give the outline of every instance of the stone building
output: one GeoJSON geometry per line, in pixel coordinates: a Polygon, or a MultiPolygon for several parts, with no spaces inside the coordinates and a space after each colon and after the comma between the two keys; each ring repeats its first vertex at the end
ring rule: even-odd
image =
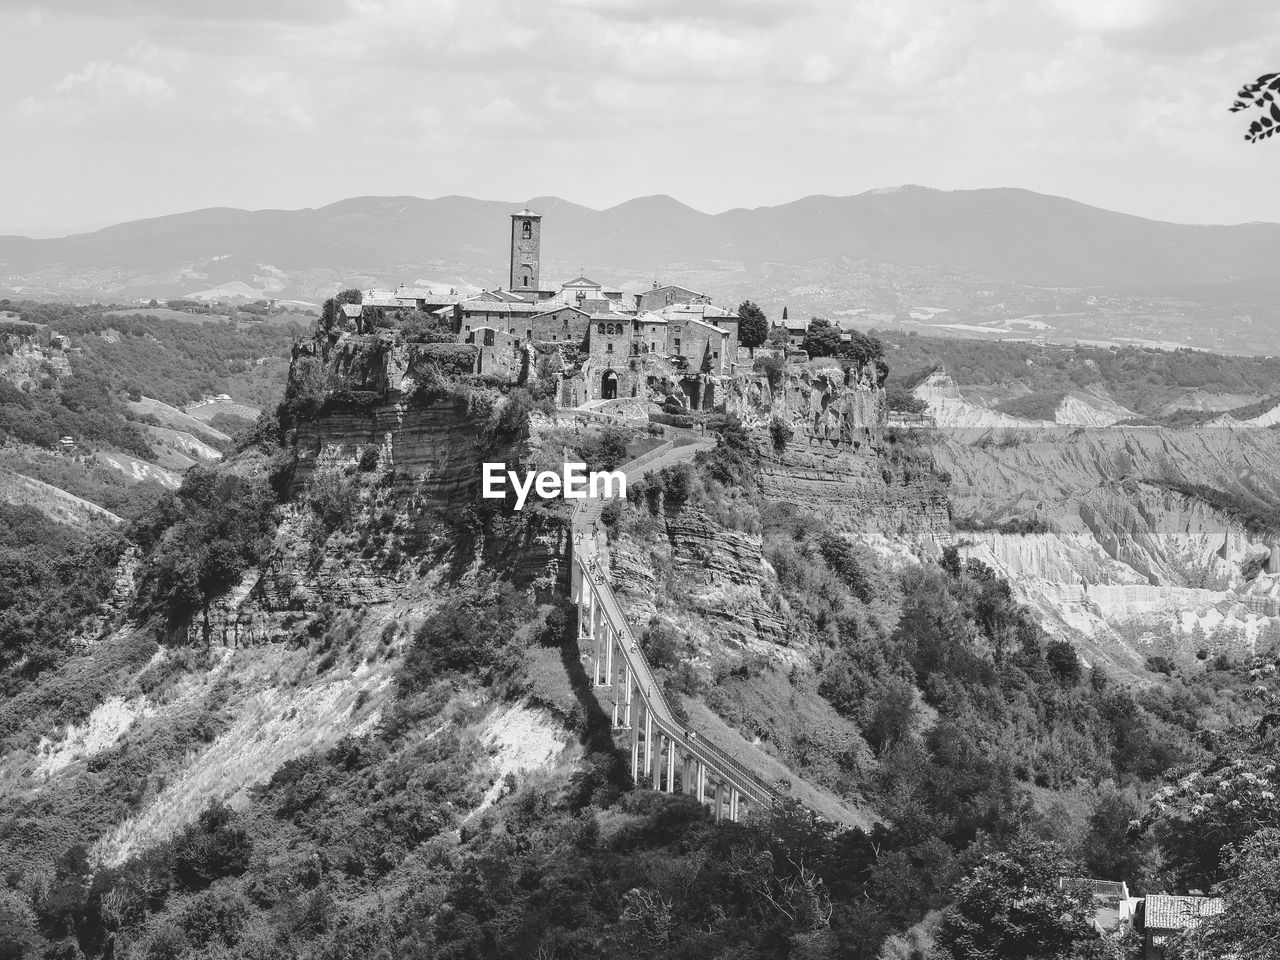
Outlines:
{"type": "Polygon", "coordinates": [[[511,234],[509,291],[530,294],[539,290],[540,270],[540,252],[541,216],[526,207],[518,213],[511,215],[511,234]]]}
{"type": "Polygon", "coordinates": [[[535,315],[529,321],[532,328],[532,341],[537,342],[565,343],[575,346],[581,345],[587,336],[590,314],[576,307],[568,306],[560,306],[535,315]]]}
{"type": "Polygon", "coordinates": [[[526,370],[525,353],[518,339],[503,330],[490,327],[474,327],[464,342],[475,345],[478,349],[473,373],[515,381],[523,379],[526,370]]]}
{"type": "Polygon", "coordinates": [[[703,303],[709,304],[712,299],[708,296],[678,285],[668,285],[660,286],[654,279],[652,289],[634,295],[636,311],[640,313],[647,311],[659,311],[666,307],[680,303],[688,304],[703,303]]]}
{"type": "Polygon", "coordinates": [[[480,327],[498,329],[527,343],[532,337],[532,318],[545,311],[543,305],[520,300],[501,300],[489,298],[478,298],[457,304],[451,309],[453,329],[461,342],[467,342],[467,335],[473,330],[480,327]]]}

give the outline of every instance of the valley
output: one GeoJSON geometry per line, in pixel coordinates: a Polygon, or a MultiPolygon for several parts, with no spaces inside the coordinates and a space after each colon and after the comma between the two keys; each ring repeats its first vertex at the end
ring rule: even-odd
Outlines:
{"type": "MultiPolygon", "coordinates": [[[[0,727],[0,794],[14,816],[0,831],[0,859],[15,930],[95,956],[191,950],[207,936],[244,956],[266,951],[455,949],[459,955],[525,956],[531,943],[580,951],[586,937],[639,957],[662,943],[697,953],[708,937],[893,960],[941,937],[953,888],[986,843],[1059,843],[1096,873],[1121,873],[1140,891],[1205,883],[1205,874],[1163,860],[1164,828],[1118,841],[1106,816],[1141,817],[1167,769],[1208,758],[1206,738],[1251,729],[1263,706],[1245,697],[1254,667],[1275,658],[1280,624],[1271,360],[968,341],[881,332],[888,379],[841,358],[788,356],[782,365],[709,376],[719,403],[695,416],[628,400],[572,411],[546,366],[515,382],[466,373],[458,344],[410,342],[397,326],[309,331],[292,344],[210,321],[185,349],[173,321],[63,310],[47,334],[21,331],[7,375],[0,526],[10,571],[0,727]],[[628,480],[628,497],[604,504],[596,527],[618,602],[677,722],[774,785],[778,809],[719,826],[673,773],[666,793],[633,788],[627,737],[607,716],[618,687],[592,685],[569,590],[570,503],[479,497],[485,461],[543,470],[572,459],[603,470],[667,445],[690,443],[690,453],[628,480]],[[816,865],[823,925],[772,912],[740,866],[772,848],[816,865]],[[660,942],[639,919],[661,897],[677,931],[660,942]],[[595,870],[595,898],[557,878],[568,869],[595,870]],[[517,862],[529,885],[477,872],[517,862]],[[518,931],[503,928],[491,905],[524,918],[518,931]],[[699,897],[664,871],[708,881],[699,897]],[[268,396],[271,349],[286,378],[268,396]]],[[[766,883],[796,883],[795,862],[751,863],[766,883]]]]}

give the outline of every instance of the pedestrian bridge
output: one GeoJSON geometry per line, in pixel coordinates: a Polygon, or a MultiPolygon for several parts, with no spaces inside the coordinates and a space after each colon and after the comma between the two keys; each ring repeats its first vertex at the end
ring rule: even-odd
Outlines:
{"type": "MultiPolygon", "coordinates": [[[[573,515],[571,591],[578,611],[578,640],[584,661],[589,662],[592,684],[606,704],[612,701],[612,726],[629,735],[631,771],[636,786],[650,785],[654,790],[691,795],[714,811],[715,818],[737,821],[752,812],[766,809],[783,800],[777,789],[745,764],[681,721],[674,713],[639,644],[637,634],[626,621],[609,580],[603,534],[597,527],[605,502],[597,497],[580,501],[573,515]]],[[[704,440],[677,447],[670,441],[619,468],[631,482],[646,472],[691,459],[697,451],[713,445],[704,440]]]]}

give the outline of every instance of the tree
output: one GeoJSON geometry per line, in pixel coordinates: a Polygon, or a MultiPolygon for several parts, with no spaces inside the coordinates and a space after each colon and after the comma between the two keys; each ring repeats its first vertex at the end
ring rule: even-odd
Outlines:
{"type": "Polygon", "coordinates": [[[1170,775],[1170,783],[1153,794],[1139,827],[1152,830],[1166,856],[1166,866],[1180,885],[1202,889],[1226,876],[1223,854],[1263,829],[1280,829],[1280,770],[1267,752],[1226,751],[1188,773],[1181,769],[1170,775]]]}
{"type": "Polygon", "coordinates": [[[834,325],[828,320],[814,317],[810,322],[801,346],[812,357],[821,357],[834,356],[841,350],[841,342],[840,329],[834,325]]]}
{"type": "Polygon", "coordinates": [[[1237,99],[1229,111],[1235,113],[1255,107],[1260,108],[1261,114],[1257,119],[1253,120],[1244,136],[1247,141],[1254,143],[1270,137],[1280,129],[1280,106],[1276,102],[1276,95],[1280,88],[1280,73],[1267,73],[1244,85],[1237,94],[1237,99]]]}
{"type": "Polygon", "coordinates": [[[784,306],[782,314],[782,318],[781,318],[784,323],[788,318],[788,307],[784,306]]]}
{"type": "Polygon", "coordinates": [[[1090,876],[1105,879],[1126,880],[1132,888],[1146,890],[1158,863],[1154,842],[1148,837],[1130,834],[1130,825],[1142,815],[1142,808],[1133,787],[1123,791],[1112,785],[1105,785],[1089,818],[1084,839],[1081,846],[1081,857],[1090,876]]]}
{"type": "Polygon", "coordinates": [[[1073,686],[1078,683],[1082,676],[1082,669],[1079,659],[1073,646],[1068,640],[1055,639],[1049,643],[1046,653],[1046,659],[1052,672],[1064,686],[1073,686]]]}
{"type": "Polygon", "coordinates": [[[740,319],[739,330],[739,342],[751,350],[765,342],[769,332],[769,325],[764,313],[759,306],[749,300],[745,300],[738,306],[738,315],[740,319]]]}
{"type": "Polygon", "coordinates": [[[939,939],[942,956],[961,960],[1028,960],[1063,956],[1080,944],[1098,939],[1090,924],[1092,913],[1091,895],[1083,889],[1059,888],[1057,878],[1078,875],[1076,867],[1055,844],[1021,836],[1009,851],[985,855],[974,870],[957,885],[955,905],[947,911],[939,939]]]}
{"type": "Polygon", "coordinates": [[[345,304],[360,304],[362,300],[361,290],[352,288],[341,291],[333,297],[326,300],[323,307],[320,323],[321,331],[326,334],[342,328],[343,322],[340,316],[340,307],[345,304]]]}
{"type": "Polygon", "coordinates": [[[1260,831],[1243,844],[1230,863],[1230,877],[1214,891],[1224,898],[1224,911],[1185,936],[1198,950],[1191,953],[1208,957],[1247,957],[1253,960],[1280,960],[1280,943],[1275,934],[1280,927],[1280,830],[1269,828],[1260,831]]]}

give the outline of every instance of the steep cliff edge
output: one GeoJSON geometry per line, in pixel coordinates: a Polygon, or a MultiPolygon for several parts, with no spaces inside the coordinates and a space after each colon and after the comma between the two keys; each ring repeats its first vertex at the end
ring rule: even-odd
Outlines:
{"type": "Polygon", "coordinates": [[[1276,629],[1275,610],[1256,598],[1260,587],[1252,579],[1280,533],[1269,528],[1254,507],[1280,496],[1280,438],[1272,431],[1116,427],[1099,429],[939,430],[933,449],[938,465],[952,476],[952,507],[972,552],[1006,574],[1058,630],[1112,642],[1121,634],[1148,644],[1186,648],[1202,635],[1252,645],[1263,631],[1276,629]],[[1022,524],[1047,531],[1039,534],[1000,532],[1001,527],[1022,524]]]}

